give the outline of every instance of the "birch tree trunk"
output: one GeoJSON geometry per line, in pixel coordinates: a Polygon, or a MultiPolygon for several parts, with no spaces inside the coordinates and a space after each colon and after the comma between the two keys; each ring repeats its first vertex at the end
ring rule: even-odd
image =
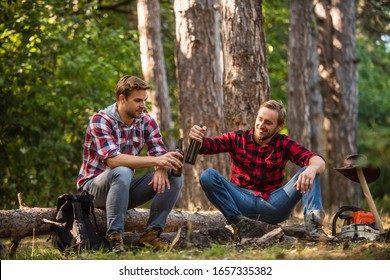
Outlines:
{"type": "Polygon", "coordinates": [[[228,131],[239,129],[248,129],[253,127],[259,106],[264,101],[270,99],[270,89],[267,65],[266,43],[263,26],[264,17],[262,11],[262,1],[256,0],[241,1],[236,0],[221,1],[222,17],[222,43],[224,68],[223,79],[225,124],[228,131]]]}
{"type": "Polygon", "coordinates": [[[357,66],[355,28],[355,0],[339,0],[325,1],[315,0],[314,11],[318,24],[319,73],[321,81],[321,88],[324,104],[324,128],[326,135],[326,155],[329,171],[329,206],[334,209],[344,205],[360,205],[361,193],[360,187],[333,170],[334,167],[342,166],[345,156],[357,152],[357,129],[358,107],[357,66]]]}
{"type": "Polygon", "coordinates": [[[140,37],[140,48],[143,77],[151,86],[150,94],[152,106],[152,109],[150,113],[158,122],[164,136],[164,141],[169,150],[174,150],[175,146],[174,140],[169,134],[171,127],[171,115],[170,100],[168,90],[165,66],[161,36],[160,11],[160,5],[158,0],[137,0],[138,26],[140,37]]]}
{"type": "MultiPolygon", "coordinates": [[[[220,43],[218,3],[216,0],[175,0],[174,9],[176,25],[176,52],[177,74],[179,88],[180,112],[179,116],[180,124],[185,141],[185,149],[189,148],[187,134],[192,126],[202,124],[207,127],[206,135],[217,135],[224,131],[223,104],[221,64],[220,54],[221,50],[220,43]]],[[[195,166],[186,163],[183,171],[184,177],[183,189],[177,204],[180,207],[191,210],[195,208],[207,209],[211,205],[205,195],[199,183],[199,174],[210,166],[226,176],[228,161],[225,154],[206,156],[199,155],[195,166]]]]}

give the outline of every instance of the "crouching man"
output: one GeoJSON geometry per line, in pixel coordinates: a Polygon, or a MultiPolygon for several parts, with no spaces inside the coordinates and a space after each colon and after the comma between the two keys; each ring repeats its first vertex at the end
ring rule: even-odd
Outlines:
{"type": "Polygon", "coordinates": [[[201,174],[200,183],[206,195],[212,204],[222,212],[228,224],[232,224],[237,230],[240,237],[259,237],[275,228],[273,225],[288,219],[297,203],[302,199],[305,225],[308,238],[315,240],[327,237],[322,228],[325,214],[323,210],[319,174],[325,171],[325,163],[322,157],[304,147],[287,136],[277,133],[283,128],[286,116],[286,112],[282,103],[274,100],[269,100],[260,106],[254,127],[246,131],[234,131],[214,137],[204,137],[206,127],[193,126],[190,131],[189,138],[203,142],[198,154],[206,154],[229,153],[231,159],[232,173],[230,181],[225,178],[214,169],[207,169],[201,174]],[[297,174],[285,185],[284,178],[284,169],[288,160],[301,167],[297,174]]]}

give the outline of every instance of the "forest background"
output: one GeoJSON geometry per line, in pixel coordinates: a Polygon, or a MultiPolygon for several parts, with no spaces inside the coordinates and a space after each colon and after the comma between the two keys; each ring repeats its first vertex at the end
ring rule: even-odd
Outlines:
{"type": "MultiPolygon", "coordinates": [[[[68,192],[75,192],[75,182],[82,159],[82,149],[86,127],[91,114],[115,102],[114,87],[120,77],[127,74],[145,76],[142,68],[139,19],[137,11],[137,1],[130,0],[116,1],[58,1],[54,0],[38,1],[1,1],[1,46],[0,106],[2,117],[0,121],[0,185],[1,194],[0,209],[18,209],[17,193],[21,193],[26,204],[30,206],[53,207],[59,195],[68,192]]],[[[355,151],[366,155],[371,163],[381,168],[381,174],[378,180],[369,185],[380,212],[390,212],[390,116],[390,81],[389,77],[390,61],[390,22],[389,1],[366,1],[356,1],[356,47],[358,75],[358,108],[352,108],[357,111],[357,139],[355,151]]],[[[289,92],[289,33],[291,13],[290,1],[259,1],[262,5],[264,18],[263,25],[266,42],[267,66],[271,97],[290,105],[299,101],[291,99],[289,92]]],[[[161,36],[167,85],[169,114],[171,118],[169,128],[162,131],[171,151],[180,136],[186,137],[187,129],[197,122],[182,125],[183,111],[197,110],[196,115],[208,115],[196,106],[197,96],[189,102],[184,100],[179,83],[187,78],[178,72],[177,39],[173,1],[160,1],[161,36]]],[[[199,196],[190,193],[180,198],[178,205],[183,208],[208,207],[202,202],[188,200],[199,196]]],[[[190,170],[186,167],[184,176],[195,182],[191,189],[200,189],[197,180],[198,169],[190,170]]],[[[328,166],[329,172],[344,164],[341,160],[328,166]]],[[[205,91],[203,98],[213,100],[205,91]]],[[[340,196],[337,188],[331,196],[340,196]]],[[[283,133],[289,134],[289,124],[283,133]]],[[[211,101],[211,108],[218,109],[211,101]]],[[[140,170],[139,175],[149,170],[140,170]]],[[[153,103],[148,104],[152,112],[153,103]]],[[[202,157],[201,162],[210,161],[202,157]]],[[[345,119],[345,124],[353,120],[345,119]]]]}

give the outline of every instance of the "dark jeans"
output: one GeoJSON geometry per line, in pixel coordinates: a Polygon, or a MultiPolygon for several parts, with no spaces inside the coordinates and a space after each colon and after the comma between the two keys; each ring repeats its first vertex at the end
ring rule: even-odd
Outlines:
{"type": "Polygon", "coordinates": [[[286,185],[272,192],[268,200],[255,195],[252,191],[245,189],[239,187],[230,182],[214,169],[207,169],[201,174],[200,181],[202,187],[206,195],[212,204],[223,213],[229,225],[233,217],[240,215],[258,219],[271,224],[279,223],[288,219],[297,203],[302,199],[304,214],[309,213],[315,210],[323,210],[320,186],[320,178],[317,174],[313,184],[312,190],[304,194],[295,189],[294,185],[297,180],[299,175],[307,167],[303,167],[286,185]]]}

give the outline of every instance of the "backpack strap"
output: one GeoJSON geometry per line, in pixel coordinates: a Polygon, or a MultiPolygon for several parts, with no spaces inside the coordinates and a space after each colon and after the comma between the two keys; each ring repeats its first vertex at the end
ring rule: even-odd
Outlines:
{"type": "Polygon", "coordinates": [[[93,215],[94,222],[96,229],[98,235],[101,235],[97,222],[97,221],[94,209],[94,204],[93,202],[94,196],[85,190],[83,190],[81,194],[87,197],[89,202],[89,208],[91,213],[92,211],[92,217],[93,215]]]}
{"type": "Polygon", "coordinates": [[[97,222],[96,216],[95,214],[93,201],[91,201],[90,205],[90,209],[92,213],[93,216],[96,229],[98,235],[101,235],[97,222]]]}

